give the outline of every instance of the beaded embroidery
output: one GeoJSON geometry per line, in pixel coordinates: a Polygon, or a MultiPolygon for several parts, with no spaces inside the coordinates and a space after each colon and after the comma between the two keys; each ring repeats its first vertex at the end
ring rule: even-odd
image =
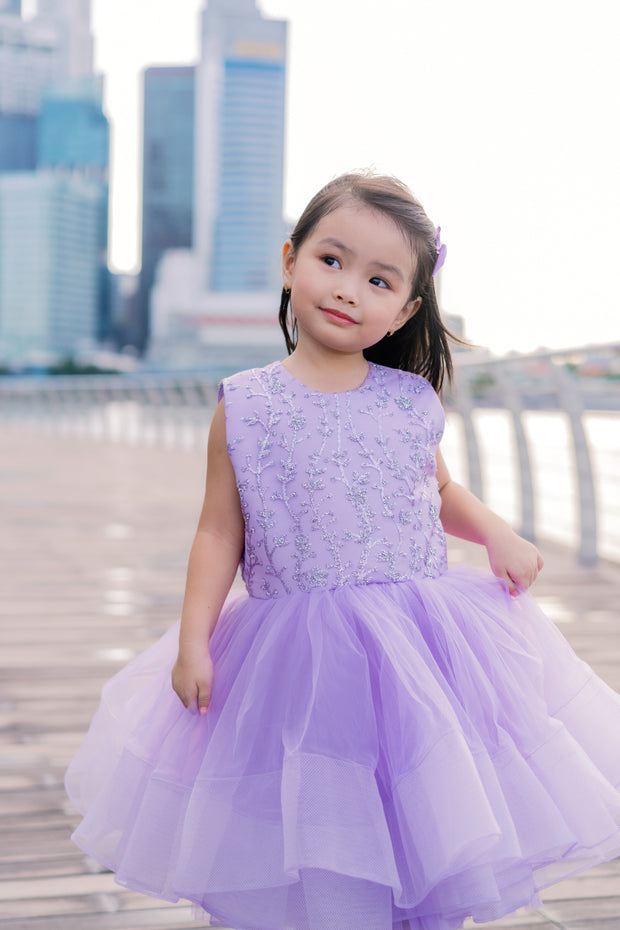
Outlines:
{"type": "Polygon", "coordinates": [[[331,394],[312,391],[293,378],[278,362],[263,368],[243,372],[223,381],[228,449],[235,472],[245,524],[245,547],[241,570],[250,595],[266,599],[312,588],[404,580],[418,576],[435,577],[446,570],[445,539],[439,518],[440,500],[435,479],[435,454],[444,426],[442,406],[430,385],[420,376],[371,364],[366,382],[356,390],[331,394]]]}

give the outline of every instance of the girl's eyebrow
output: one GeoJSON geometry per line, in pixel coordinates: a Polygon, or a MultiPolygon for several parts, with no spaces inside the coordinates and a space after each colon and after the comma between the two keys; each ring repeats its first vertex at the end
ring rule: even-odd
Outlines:
{"type": "MultiPolygon", "coordinates": [[[[349,255],[355,254],[352,249],[334,237],[326,237],[318,243],[318,247],[327,246],[331,246],[336,248],[349,255]]],[[[398,277],[401,281],[405,280],[402,270],[398,266],[376,260],[372,263],[380,269],[386,272],[390,272],[398,277]]]]}
{"type": "Polygon", "coordinates": [[[319,246],[323,246],[330,245],[335,247],[346,253],[352,255],[354,251],[339,240],[334,237],[326,237],[318,243],[319,246]]]}

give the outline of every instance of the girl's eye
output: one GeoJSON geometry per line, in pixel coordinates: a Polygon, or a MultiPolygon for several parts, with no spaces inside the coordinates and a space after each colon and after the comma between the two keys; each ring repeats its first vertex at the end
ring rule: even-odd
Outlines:
{"type": "Polygon", "coordinates": [[[389,288],[390,286],[388,282],[383,279],[379,277],[375,276],[370,279],[370,283],[379,287],[384,288],[389,288]]]}
{"type": "Polygon", "coordinates": [[[340,267],[340,261],[335,257],[330,255],[322,256],[322,261],[330,267],[340,267]]]}

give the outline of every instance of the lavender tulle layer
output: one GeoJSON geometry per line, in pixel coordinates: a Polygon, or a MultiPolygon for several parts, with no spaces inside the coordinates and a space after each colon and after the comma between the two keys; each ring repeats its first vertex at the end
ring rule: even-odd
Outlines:
{"type": "Polygon", "coordinates": [[[311,591],[268,600],[238,595],[226,603],[211,642],[216,681],[207,717],[183,707],[169,685],[178,632],[176,626],[107,683],[87,737],[66,774],[67,792],[84,817],[73,837],[77,845],[115,872],[119,884],[169,900],[190,899],[213,925],[258,930],[452,930],[470,916],[482,923],[534,901],[540,888],[620,854],[620,698],[577,656],[528,594],[512,599],[501,581],[472,569],[457,567],[439,578],[311,591]]]}

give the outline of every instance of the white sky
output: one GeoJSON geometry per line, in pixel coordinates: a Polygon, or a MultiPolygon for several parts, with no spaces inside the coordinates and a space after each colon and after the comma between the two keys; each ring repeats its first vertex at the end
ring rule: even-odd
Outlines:
{"type": "MultiPolygon", "coordinates": [[[[617,124],[620,60],[617,49],[619,15],[614,0],[311,0],[257,0],[264,15],[289,19],[289,69],[285,196],[285,214],[293,220],[320,186],[340,171],[370,165],[403,178],[422,201],[449,247],[442,283],[442,304],[447,311],[464,315],[469,338],[498,352],[574,345],[620,339],[616,290],[620,249],[620,131],[617,124]]],[[[137,269],[141,68],[153,64],[194,62],[198,53],[198,15],[203,0],[93,0],[93,30],[96,42],[96,67],[107,75],[106,110],[113,126],[111,260],[116,270],[137,269]]]]}

